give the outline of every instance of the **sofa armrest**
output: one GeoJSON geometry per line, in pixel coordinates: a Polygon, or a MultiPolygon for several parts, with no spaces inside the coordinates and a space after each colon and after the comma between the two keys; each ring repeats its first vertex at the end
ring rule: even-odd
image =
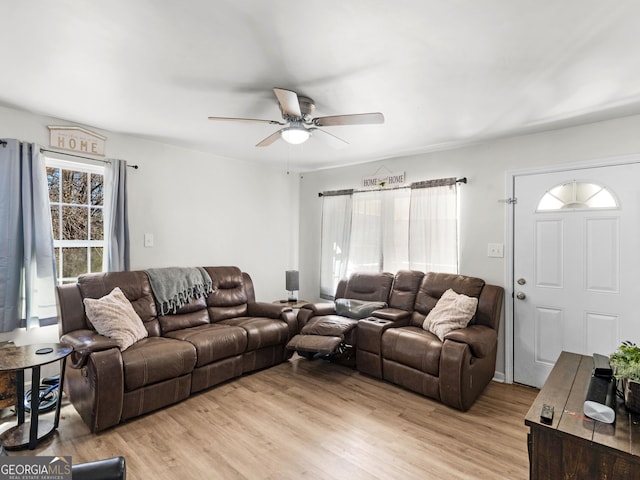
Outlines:
{"type": "Polygon", "coordinates": [[[472,355],[477,358],[483,358],[495,351],[495,347],[497,343],[497,334],[496,330],[490,328],[482,325],[471,325],[466,328],[455,330],[445,335],[445,341],[453,341],[469,345],[472,355]]]}
{"type": "Polygon", "coordinates": [[[93,352],[103,351],[113,348],[118,348],[118,343],[113,339],[103,336],[92,330],[84,329],[73,331],[65,334],[60,338],[61,342],[65,343],[72,347],[74,351],[71,357],[71,368],[82,368],[85,364],[89,355],[93,352]]]}
{"type": "Polygon", "coordinates": [[[363,319],[358,322],[358,340],[357,349],[368,351],[379,355],[381,352],[381,339],[385,331],[389,329],[407,326],[409,322],[408,315],[406,318],[402,318],[395,321],[390,319],[370,317],[363,319]]]}
{"type": "Polygon", "coordinates": [[[311,310],[314,314],[310,316],[331,315],[336,313],[335,306],[334,302],[322,302],[318,303],[309,303],[302,306],[301,310],[311,310]]]}
{"type": "Polygon", "coordinates": [[[81,367],[71,369],[68,363],[65,372],[65,378],[64,389],[76,410],[92,432],[97,432],[118,424],[121,418],[124,398],[124,369],[122,356],[119,348],[109,348],[109,349],[91,352],[86,350],[85,364],[81,367]]]}
{"type": "MultiPolygon", "coordinates": [[[[402,320],[409,319],[412,313],[401,309],[391,308],[384,308],[374,311],[371,316],[378,318],[395,322],[402,320]]],[[[393,325],[396,326],[402,326],[400,325],[393,325]]]]}
{"type": "Polygon", "coordinates": [[[298,312],[297,319],[299,331],[303,328],[312,317],[324,315],[332,315],[336,313],[335,308],[335,304],[332,302],[322,302],[318,303],[308,303],[303,305],[298,312]]]}
{"type": "Polygon", "coordinates": [[[282,313],[286,311],[290,311],[293,309],[291,307],[286,305],[276,304],[264,302],[255,302],[247,304],[247,312],[249,316],[262,317],[277,319],[281,318],[282,313]]]}

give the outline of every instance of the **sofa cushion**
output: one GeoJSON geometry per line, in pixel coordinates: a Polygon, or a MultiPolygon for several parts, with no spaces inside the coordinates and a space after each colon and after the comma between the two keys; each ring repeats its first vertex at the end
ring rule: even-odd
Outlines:
{"type": "Polygon", "coordinates": [[[361,319],[369,317],[374,311],[386,307],[386,303],[379,301],[366,301],[354,299],[339,298],[335,300],[335,306],[336,314],[348,317],[354,319],[361,319]]]}
{"type": "Polygon", "coordinates": [[[125,390],[127,392],[149,385],[166,380],[176,378],[191,372],[196,364],[196,350],[192,344],[168,338],[158,337],[149,337],[138,342],[122,353],[122,358],[124,374],[125,390]]]}
{"type": "Polygon", "coordinates": [[[175,314],[171,313],[163,316],[158,317],[163,335],[172,331],[207,324],[209,323],[209,318],[207,310],[206,301],[203,297],[197,299],[193,299],[187,304],[178,309],[175,314]]]}
{"type": "Polygon", "coordinates": [[[193,345],[197,353],[197,358],[196,367],[200,367],[216,361],[243,353],[247,347],[247,334],[242,328],[219,324],[209,324],[173,331],[167,334],[166,337],[184,341],[193,345]]]}
{"type": "MultiPolygon", "coordinates": [[[[428,272],[423,278],[416,299],[412,315],[411,324],[421,328],[426,317],[446,290],[452,289],[456,292],[472,297],[479,298],[485,283],[482,279],[462,275],[436,272],[428,272]]],[[[473,324],[475,319],[473,319],[469,322],[473,324]]]]}
{"type": "Polygon", "coordinates": [[[475,314],[478,302],[477,298],[457,293],[449,288],[441,297],[435,306],[429,313],[423,323],[423,328],[428,331],[437,335],[440,340],[444,341],[445,336],[452,331],[466,327],[475,314]]]}
{"type": "Polygon", "coordinates": [[[386,272],[379,273],[367,272],[361,272],[359,273],[353,273],[348,279],[345,286],[344,295],[339,295],[343,298],[349,298],[370,301],[382,301],[386,302],[388,298],[394,278],[393,274],[386,272]]]}
{"type": "Polygon", "coordinates": [[[382,357],[386,360],[394,361],[398,363],[435,376],[439,375],[440,356],[442,347],[442,342],[433,334],[421,328],[409,326],[410,327],[392,328],[385,331],[382,337],[382,357]]]}
{"type": "Polygon", "coordinates": [[[106,337],[114,339],[123,352],[137,341],[147,337],[148,333],[139,317],[131,304],[119,287],[115,287],[110,293],[98,299],[86,298],[83,301],[87,317],[89,321],[98,333],[106,337]]]}
{"type": "Polygon", "coordinates": [[[419,271],[405,270],[401,270],[396,273],[388,302],[390,307],[407,311],[412,311],[415,303],[416,296],[425,273],[419,271]]]}
{"type": "Polygon", "coordinates": [[[280,345],[284,345],[287,341],[289,337],[289,328],[287,324],[280,320],[261,317],[240,317],[231,319],[223,320],[219,324],[239,327],[245,330],[247,339],[246,350],[251,351],[270,346],[280,345]]]}
{"type": "Polygon", "coordinates": [[[230,266],[223,266],[219,267],[205,267],[205,269],[212,279],[213,292],[206,298],[211,322],[216,322],[222,320],[246,315],[247,309],[248,297],[245,287],[242,272],[239,268],[230,266]]]}
{"type": "Polygon", "coordinates": [[[131,304],[142,321],[150,336],[160,336],[160,327],[157,318],[157,312],[155,302],[147,275],[142,271],[130,271],[126,272],[107,272],[83,274],[77,279],[82,298],[100,298],[112,291],[114,287],[119,287],[131,304]]]}

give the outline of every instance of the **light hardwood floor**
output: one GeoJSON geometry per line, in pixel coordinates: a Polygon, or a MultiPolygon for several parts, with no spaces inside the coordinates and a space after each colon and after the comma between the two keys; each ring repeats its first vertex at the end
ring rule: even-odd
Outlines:
{"type": "Polygon", "coordinates": [[[127,462],[127,478],[132,480],[253,479],[468,479],[515,480],[529,478],[524,418],[538,390],[492,382],[469,412],[462,413],[388,383],[368,377],[348,368],[322,361],[309,361],[295,356],[292,360],[266,370],[250,374],[191,397],[187,400],[98,434],[91,434],[70,404],[64,404],[59,431],[33,451],[11,452],[18,455],[72,455],[74,463],[124,454],[127,462]]]}

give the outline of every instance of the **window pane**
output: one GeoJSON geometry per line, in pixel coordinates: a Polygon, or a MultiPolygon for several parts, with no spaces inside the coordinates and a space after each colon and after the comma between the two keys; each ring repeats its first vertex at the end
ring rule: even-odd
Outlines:
{"type": "Polygon", "coordinates": [[[91,227],[90,232],[91,240],[103,240],[104,238],[103,210],[95,208],[91,210],[91,217],[90,219],[91,223],[91,227]]]}
{"type": "Polygon", "coordinates": [[[88,272],[87,252],[87,248],[83,247],[71,247],[67,248],[62,248],[63,266],[63,277],[76,277],[84,273],[88,272]]]}
{"type": "Polygon", "coordinates": [[[103,205],[104,192],[104,188],[103,175],[97,174],[91,174],[91,205],[103,205]]]}
{"type": "Polygon", "coordinates": [[[538,204],[537,211],[573,210],[606,208],[618,208],[618,204],[612,193],[605,187],[594,183],[578,182],[574,181],[559,185],[547,191],[538,204]]]}
{"type": "Polygon", "coordinates": [[[62,212],[63,216],[62,223],[63,232],[62,239],[67,240],[88,240],[88,235],[87,229],[88,225],[88,208],[84,207],[80,207],[62,206],[62,212]]]}
{"type": "Polygon", "coordinates": [[[64,203],[83,204],[87,204],[87,173],[83,172],[66,170],[62,170],[62,200],[64,203]]]}
{"type": "Polygon", "coordinates": [[[60,223],[59,212],[60,206],[51,206],[51,216],[53,236],[53,239],[56,240],[60,239],[60,223]]]}
{"type": "Polygon", "coordinates": [[[56,275],[58,279],[61,276],[60,259],[60,249],[58,248],[54,248],[54,253],[56,269],[56,275]]]}
{"type": "Polygon", "coordinates": [[[91,250],[91,272],[102,272],[103,252],[103,247],[92,247],[91,250]]]}
{"type": "Polygon", "coordinates": [[[49,195],[50,201],[55,202],[59,202],[60,176],[60,170],[56,168],[46,167],[49,189],[49,195]]]}

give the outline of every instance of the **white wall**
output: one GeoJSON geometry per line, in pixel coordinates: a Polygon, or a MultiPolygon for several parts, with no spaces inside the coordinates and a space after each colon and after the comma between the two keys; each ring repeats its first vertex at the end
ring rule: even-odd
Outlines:
{"type": "MultiPolygon", "coordinates": [[[[487,258],[487,243],[508,243],[505,233],[506,217],[511,208],[498,201],[507,197],[506,182],[507,172],[532,167],[586,161],[640,152],[640,115],[575,127],[493,141],[457,149],[399,158],[355,166],[305,173],[302,177],[300,187],[300,261],[301,297],[311,301],[319,300],[320,232],[322,202],[317,192],[347,188],[359,188],[361,177],[374,174],[382,166],[394,172],[405,171],[408,182],[448,177],[467,177],[469,183],[461,186],[460,229],[460,273],[479,277],[490,283],[504,286],[509,294],[504,259],[487,258]]],[[[497,371],[504,374],[504,333],[501,334],[499,347],[497,371]]]]}
{"type": "MultiPolygon", "coordinates": [[[[140,165],[140,170],[130,170],[130,224],[132,248],[132,268],[205,265],[236,265],[249,272],[254,280],[258,300],[270,301],[284,296],[284,270],[299,267],[301,287],[300,297],[310,301],[319,300],[320,223],[321,203],[318,192],[343,188],[358,188],[362,176],[374,174],[382,165],[393,171],[405,171],[409,182],[450,176],[467,177],[470,183],[461,186],[461,223],[460,272],[484,278],[487,282],[506,286],[505,261],[487,257],[487,243],[506,243],[505,230],[507,207],[498,200],[505,198],[506,172],[522,168],[585,161],[640,152],[640,115],[587,125],[494,141],[457,149],[404,157],[356,166],[305,173],[299,177],[276,170],[120,134],[87,127],[107,136],[107,155],[140,165]],[[155,248],[143,248],[144,232],[154,233],[155,248]]],[[[0,106],[0,136],[48,145],[48,125],[63,125],[67,122],[0,106]]],[[[501,337],[497,371],[504,372],[504,338],[501,337]]],[[[54,341],[58,336],[54,326],[37,333],[54,341]]],[[[26,344],[30,335],[12,335],[26,344]]]]}
{"type": "MultiPolygon", "coordinates": [[[[298,177],[282,171],[133,137],[81,125],[107,136],[107,157],[120,158],[140,166],[138,170],[129,169],[129,213],[132,269],[169,266],[237,265],[253,277],[257,300],[270,301],[285,297],[285,270],[297,268],[298,196],[298,177]],[[144,248],[144,232],[154,233],[155,244],[154,248],[144,248]]],[[[0,138],[16,138],[48,147],[48,125],[68,125],[68,122],[0,106],[0,138]]],[[[23,333],[15,332],[11,336],[26,344],[30,338],[23,333]]],[[[51,341],[57,340],[57,330],[48,326],[47,331],[51,341]]]]}

